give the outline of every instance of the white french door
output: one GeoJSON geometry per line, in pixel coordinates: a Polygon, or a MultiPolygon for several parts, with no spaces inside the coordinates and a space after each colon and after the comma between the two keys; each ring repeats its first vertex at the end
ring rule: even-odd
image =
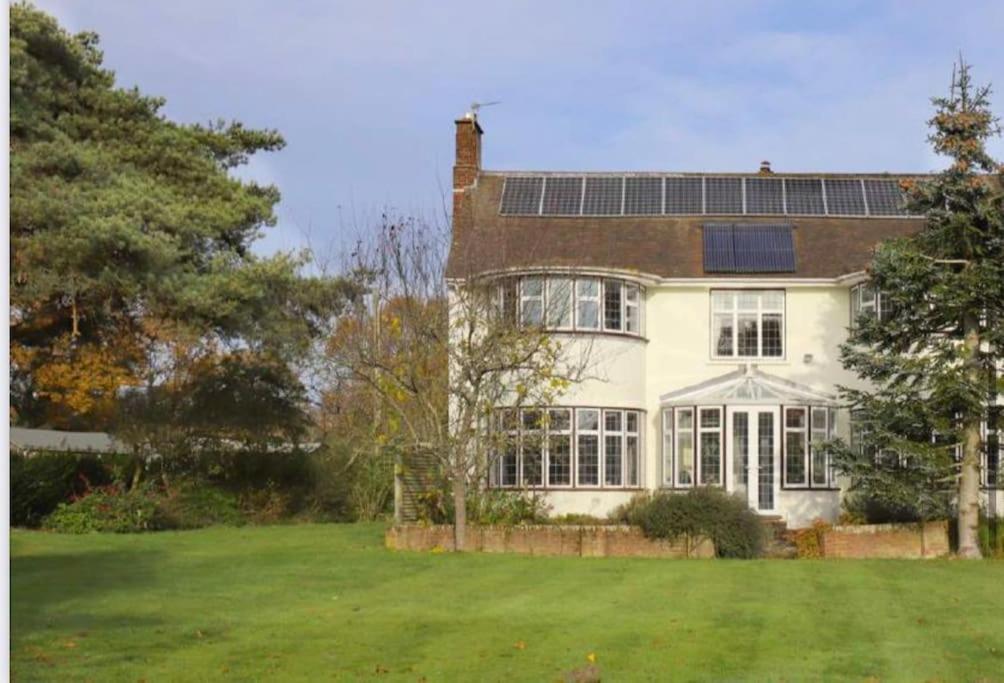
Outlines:
{"type": "Polygon", "coordinates": [[[726,461],[726,489],[745,496],[752,509],[765,514],[776,512],[780,475],[779,469],[780,411],[779,407],[763,406],[738,406],[727,408],[726,461]]]}

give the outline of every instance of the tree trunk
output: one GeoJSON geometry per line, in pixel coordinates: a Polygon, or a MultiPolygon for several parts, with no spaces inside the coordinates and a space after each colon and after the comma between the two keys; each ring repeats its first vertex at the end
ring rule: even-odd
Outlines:
{"type": "Polygon", "coordinates": [[[465,551],[466,527],[466,478],[461,474],[454,473],[452,488],[453,488],[455,523],[454,521],[454,533],[455,551],[460,552],[465,551]]]}
{"type": "MultiPolygon", "coordinates": [[[[963,558],[979,559],[981,555],[978,536],[979,512],[979,477],[981,454],[980,414],[966,416],[964,423],[963,452],[958,494],[958,555],[963,558]]],[[[967,351],[968,379],[975,385],[979,385],[981,377],[979,324],[975,316],[967,315],[964,321],[965,335],[965,346],[967,351]]]]}

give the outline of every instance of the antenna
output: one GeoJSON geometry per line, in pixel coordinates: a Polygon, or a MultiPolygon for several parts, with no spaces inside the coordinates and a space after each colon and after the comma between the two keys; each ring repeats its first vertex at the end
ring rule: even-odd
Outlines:
{"type": "Polygon", "coordinates": [[[501,104],[501,101],[489,101],[485,102],[472,102],[470,106],[470,117],[476,119],[478,111],[483,107],[491,106],[501,104]]]}

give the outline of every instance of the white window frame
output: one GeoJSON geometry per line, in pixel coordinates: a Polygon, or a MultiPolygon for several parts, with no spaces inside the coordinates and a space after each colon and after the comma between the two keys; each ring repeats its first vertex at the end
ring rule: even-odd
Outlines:
{"type": "Polygon", "coordinates": [[[675,474],[674,465],[674,437],[675,431],[674,426],[674,410],[671,408],[664,408],[661,412],[661,423],[662,485],[665,487],[673,487],[675,474]]]}
{"type": "Polygon", "coordinates": [[[852,329],[856,327],[858,318],[865,313],[869,313],[875,316],[880,320],[882,319],[881,293],[866,283],[862,283],[852,287],[850,296],[851,306],[850,325],[852,329]],[[871,301],[865,301],[865,292],[871,293],[871,301]]]}
{"type": "Polygon", "coordinates": [[[521,473],[520,469],[521,457],[519,411],[512,408],[504,408],[497,412],[498,428],[502,436],[500,442],[503,452],[497,456],[497,462],[494,468],[496,480],[494,485],[500,488],[519,488],[521,480],[521,473]],[[504,472],[505,450],[510,444],[513,449],[513,454],[515,458],[514,480],[510,483],[504,483],[504,472]],[[507,416],[513,416],[511,420],[507,422],[507,416]]]}
{"type": "Polygon", "coordinates": [[[834,417],[833,410],[823,406],[809,406],[808,428],[809,432],[809,487],[827,489],[832,487],[833,472],[829,454],[825,454],[825,460],[823,464],[823,482],[816,482],[816,469],[814,456],[819,443],[828,440],[832,433],[834,417]],[[823,428],[817,428],[814,420],[817,415],[823,415],[823,428]]]}
{"type": "Polygon", "coordinates": [[[603,419],[602,428],[603,432],[602,469],[602,486],[606,488],[624,488],[625,430],[625,416],[623,410],[603,410],[603,419]],[[610,439],[615,439],[619,444],[619,450],[618,483],[609,483],[607,475],[607,461],[608,455],[607,446],[610,439]],[[616,415],[619,423],[619,429],[613,430],[607,427],[607,415],[616,415]]]}
{"type": "Polygon", "coordinates": [[[641,310],[642,312],[641,299],[641,288],[636,284],[624,282],[622,286],[623,314],[622,318],[623,326],[623,331],[628,334],[642,335],[642,331],[641,310]],[[633,329],[631,323],[633,320],[633,329]]]}
{"type": "Polygon", "coordinates": [[[697,471],[696,458],[697,454],[696,435],[696,410],[689,406],[674,409],[674,416],[674,480],[675,488],[691,488],[695,485],[697,478],[697,471]],[[683,434],[689,434],[691,441],[691,461],[690,466],[691,482],[687,483],[681,482],[680,475],[681,470],[680,445],[680,439],[683,434]],[[680,426],[682,414],[690,414],[691,422],[689,429],[680,426]]]}
{"type": "Polygon", "coordinates": [[[604,279],[602,283],[602,289],[601,293],[602,299],[602,331],[610,333],[623,333],[625,330],[625,308],[624,304],[626,283],[620,280],[604,279]],[[617,303],[618,327],[608,327],[606,318],[608,286],[615,284],[618,288],[618,301],[617,303]]]}
{"type": "Polygon", "coordinates": [[[641,449],[641,422],[642,416],[639,411],[625,410],[623,416],[624,443],[623,448],[623,468],[622,483],[625,488],[639,488],[643,479],[643,453],[641,449]],[[634,443],[635,476],[633,481],[629,475],[630,471],[629,451],[632,439],[634,443]],[[634,420],[634,429],[629,428],[632,416],[634,420]]]}
{"type": "Polygon", "coordinates": [[[696,413],[696,429],[695,446],[696,474],[695,479],[699,486],[713,486],[720,487],[724,486],[725,477],[724,468],[724,412],[722,406],[698,406],[696,413]],[[703,434],[718,434],[718,458],[719,462],[718,469],[719,477],[718,482],[704,483],[703,452],[703,434]],[[714,427],[704,427],[701,419],[705,413],[716,413],[718,417],[718,424],[714,427]]]}
{"type": "Polygon", "coordinates": [[[547,408],[547,417],[545,451],[545,470],[543,479],[547,488],[559,488],[564,489],[573,487],[575,480],[575,470],[574,466],[575,450],[573,422],[575,412],[572,408],[562,407],[547,408]],[[563,484],[551,482],[551,455],[552,438],[556,436],[563,436],[568,438],[568,483],[563,484]],[[554,424],[554,413],[560,413],[565,412],[568,416],[567,429],[555,429],[554,424]]]}
{"type": "Polygon", "coordinates": [[[573,480],[576,488],[602,488],[603,472],[602,466],[604,449],[602,439],[603,423],[603,411],[598,408],[577,408],[572,411],[575,422],[573,459],[575,472],[573,480]],[[582,435],[595,437],[596,447],[595,463],[596,467],[596,483],[583,483],[580,479],[581,474],[580,459],[580,444],[579,439],[582,435]],[[596,413],[596,430],[587,430],[582,428],[579,419],[579,415],[587,412],[596,413]]]}
{"type": "Polygon", "coordinates": [[[792,489],[806,489],[810,487],[809,439],[811,412],[808,406],[784,406],[782,417],[782,440],[783,456],[781,463],[782,487],[792,489]],[[789,482],[788,477],[788,463],[791,456],[788,446],[788,434],[800,434],[802,445],[802,469],[804,476],[804,482],[789,482]],[[803,427],[788,427],[788,414],[799,412],[803,415],[803,427]]]}
{"type": "Polygon", "coordinates": [[[709,299],[710,309],[709,330],[711,359],[718,360],[754,359],[769,361],[785,361],[787,356],[786,329],[786,289],[736,289],[718,288],[711,289],[709,299]],[[739,355],[739,316],[755,315],[757,323],[757,353],[753,355],[739,355]],[[780,328],[781,354],[768,356],[763,354],[764,346],[764,319],[765,315],[780,315],[780,328]],[[715,319],[720,316],[730,316],[732,325],[731,354],[721,354],[718,350],[718,340],[715,331],[715,319]],[[757,298],[757,308],[753,310],[739,310],[738,296],[755,294],[757,298]],[[732,304],[730,309],[716,308],[716,295],[727,295],[732,295],[732,304]],[[768,294],[780,294],[781,303],[779,308],[765,308],[764,301],[768,294]]]}
{"type": "Polygon", "coordinates": [[[576,278],[569,276],[547,276],[545,280],[546,304],[544,318],[545,329],[561,331],[575,330],[575,298],[576,278]],[[567,322],[563,324],[554,321],[552,317],[555,312],[555,304],[553,300],[553,293],[559,283],[567,284],[567,302],[568,308],[565,318],[567,322]]]}
{"type": "Polygon", "coordinates": [[[600,278],[584,277],[575,279],[574,294],[574,326],[576,330],[589,331],[601,331],[603,328],[603,292],[602,281],[600,278]],[[595,327],[585,326],[581,320],[579,306],[581,302],[593,302],[596,306],[596,319],[597,323],[595,327]],[[580,283],[587,283],[588,281],[596,284],[596,292],[595,296],[583,294],[579,288],[580,283]]]}
{"type": "Polygon", "coordinates": [[[519,320],[521,325],[538,325],[542,327],[546,325],[545,312],[545,301],[546,279],[543,275],[533,275],[520,278],[519,285],[519,320]],[[537,322],[531,322],[526,319],[526,304],[534,302],[539,303],[540,311],[540,320],[537,322]],[[540,281],[540,294],[527,294],[526,283],[532,280],[540,281]]]}

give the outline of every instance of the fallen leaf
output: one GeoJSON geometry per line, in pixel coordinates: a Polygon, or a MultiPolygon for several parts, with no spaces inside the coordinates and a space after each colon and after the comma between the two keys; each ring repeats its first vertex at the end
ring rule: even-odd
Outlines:
{"type": "Polygon", "coordinates": [[[524,641],[520,640],[514,644],[514,648],[520,650],[525,650],[526,648],[526,644],[524,641]]]}
{"type": "Polygon", "coordinates": [[[591,652],[586,656],[587,661],[591,663],[595,663],[597,659],[597,655],[595,653],[591,652]]]}
{"type": "Polygon", "coordinates": [[[64,643],[64,647],[68,649],[73,649],[77,647],[77,643],[73,640],[69,640],[64,643]]]}

